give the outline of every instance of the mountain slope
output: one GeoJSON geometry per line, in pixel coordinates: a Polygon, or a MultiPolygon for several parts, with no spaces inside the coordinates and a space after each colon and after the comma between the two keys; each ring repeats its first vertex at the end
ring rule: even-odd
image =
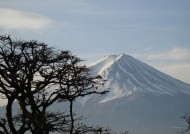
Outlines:
{"type": "Polygon", "coordinates": [[[123,54],[118,55],[113,55],[104,57],[100,59],[89,65],[91,67],[93,75],[101,74],[103,78],[107,80],[102,90],[108,88],[110,92],[103,96],[93,96],[86,101],[82,108],[76,106],[76,112],[80,111],[81,114],[88,115],[87,123],[99,125],[107,126],[116,130],[129,130],[135,134],[173,134],[182,130],[185,126],[185,122],[180,117],[187,112],[190,112],[190,85],[169,76],[130,56],[123,54]]]}
{"type": "Polygon", "coordinates": [[[114,55],[108,56],[98,60],[90,65],[89,65],[92,69],[93,70],[93,74],[98,74],[102,76],[103,76],[103,78],[107,80],[106,84],[104,88],[110,88],[110,92],[103,101],[107,101],[110,100],[124,96],[130,95],[132,93],[136,91],[145,92],[150,92],[156,94],[163,94],[174,95],[177,93],[181,93],[190,94],[190,85],[187,84],[181,81],[175,79],[151,67],[144,63],[143,63],[132,57],[124,54],[119,54],[121,55],[114,55]]]}

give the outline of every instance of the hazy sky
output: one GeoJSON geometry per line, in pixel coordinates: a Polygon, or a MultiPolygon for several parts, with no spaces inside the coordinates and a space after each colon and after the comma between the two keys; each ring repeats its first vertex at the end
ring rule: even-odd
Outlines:
{"type": "Polygon", "coordinates": [[[9,34],[16,38],[29,40],[33,39],[38,40],[65,50],[69,50],[74,54],[86,60],[94,59],[103,55],[117,54],[122,53],[128,54],[162,71],[190,84],[190,0],[0,0],[0,34],[9,34]]]}

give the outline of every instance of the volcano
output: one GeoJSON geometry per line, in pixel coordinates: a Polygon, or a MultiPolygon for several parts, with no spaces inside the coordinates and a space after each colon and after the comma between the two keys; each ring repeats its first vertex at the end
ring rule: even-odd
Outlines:
{"type": "Polygon", "coordinates": [[[82,108],[77,108],[76,111],[80,111],[83,115],[88,115],[87,122],[93,125],[101,125],[106,126],[118,131],[123,130],[128,130],[135,134],[173,134],[182,131],[186,126],[185,121],[181,118],[185,113],[190,112],[190,85],[183,82],[165,74],[142,62],[128,55],[122,54],[115,55],[107,56],[101,58],[89,65],[92,71],[92,75],[101,75],[107,81],[101,90],[109,89],[109,93],[105,95],[101,96],[92,96],[84,99],[83,102],[82,108]]]}

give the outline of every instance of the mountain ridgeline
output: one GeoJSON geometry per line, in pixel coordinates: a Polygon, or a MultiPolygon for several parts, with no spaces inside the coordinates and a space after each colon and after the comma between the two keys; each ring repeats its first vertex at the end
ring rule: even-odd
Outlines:
{"type": "Polygon", "coordinates": [[[147,92],[155,94],[157,94],[174,95],[178,93],[190,94],[190,85],[187,84],[183,82],[173,78],[159,71],[140,61],[128,55],[122,54],[118,55],[114,55],[108,56],[98,60],[90,65],[88,65],[92,68],[93,74],[97,74],[102,76],[103,78],[107,80],[106,85],[104,88],[110,88],[110,99],[118,97],[126,96],[129,95],[134,92],[147,92]]]}
{"type": "MultiPolygon", "coordinates": [[[[173,134],[182,131],[186,126],[185,121],[181,118],[185,113],[190,112],[190,85],[187,84],[179,80],[173,78],[134,58],[128,55],[122,54],[118,55],[105,56],[101,58],[89,65],[92,70],[92,75],[100,75],[107,80],[104,86],[99,90],[109,89],[109,93],[105,95],[101,96],[92,96],[84,99],[83,103],[83,107],[80,109],[81,113],[88,116],[87,122],[91,124],[104,125],[119,131],[122,130],[129,130],[135,134],[173,134]]],[[[78,111],[79,107],[75,110],[78,111]]]]}

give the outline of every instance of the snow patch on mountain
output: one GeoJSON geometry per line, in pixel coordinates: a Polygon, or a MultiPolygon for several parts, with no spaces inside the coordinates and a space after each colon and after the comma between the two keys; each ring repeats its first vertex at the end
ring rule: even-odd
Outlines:
{"type": "Polygon", "coordinates": [[[149,92],[157,95],[161,95],[163,94],[168,95],[172,95],[172,96],[178,93],[178,92],[186,94],[190,94],[190,85],[187,84],[183,82],[173,78],[161,72],[142,62],[128,55],[122,54],[118,54],[120,55],[115,55],[107,56],[103,57],[89,65],[89,66],[92,70],[92,74],[95,75],[101,75],[104,79],[108,80],[107,81],[104,86],[103,89],[109,89],[109,92],[101,102],[104,102],[130,95],[134,92],[149,92]]]}

